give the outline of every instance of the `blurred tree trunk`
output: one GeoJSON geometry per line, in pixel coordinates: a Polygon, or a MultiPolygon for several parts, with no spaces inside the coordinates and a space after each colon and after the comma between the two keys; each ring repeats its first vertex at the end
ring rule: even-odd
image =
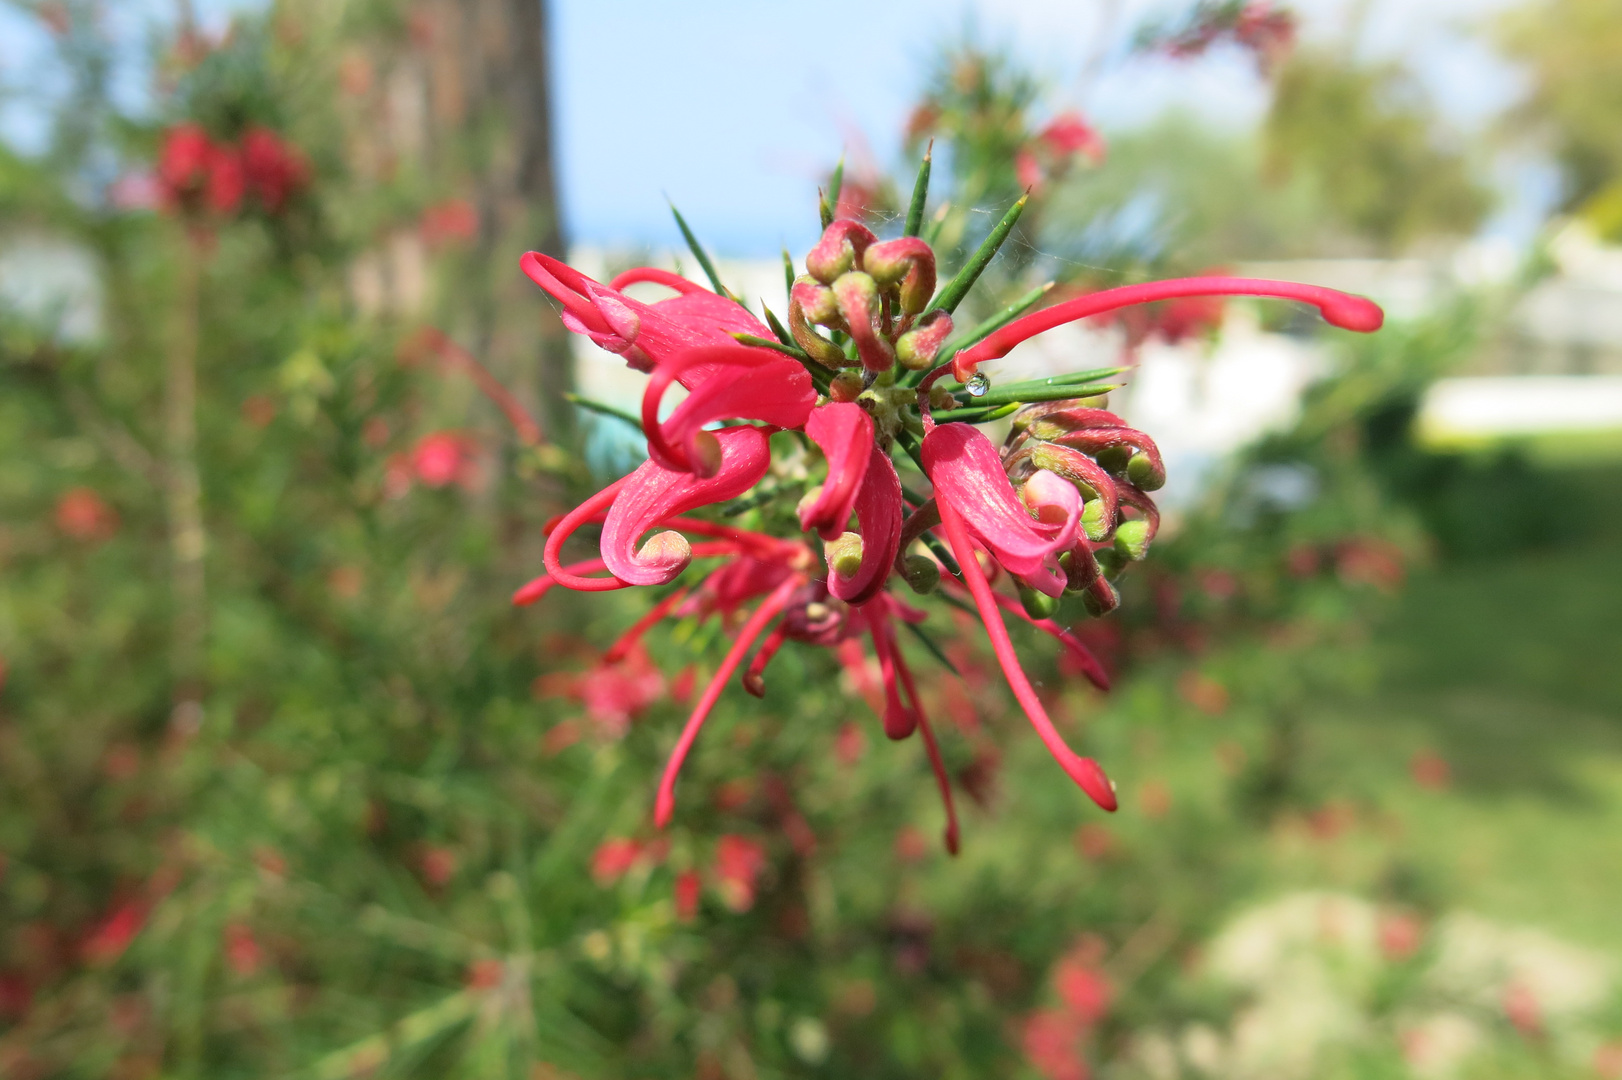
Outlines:
{"type": "Polygon", "coordinates": [[[574,409],[562,395],[573,387],[568,335],[548,301],[517,271],[521,253],[534,249],[562,259],[567,255],[556,184],[548,41],[548,14],[545,0],[436,0],[431,9],[440,40],[430,55],[430,88],[435,144],[461,142],[468,147],[479,223],[472,280],[466,281],[469,321],[461,328],[468,346],[492,368],[542,420],[549,441],[571,448],[575,438],[574,409]]]}

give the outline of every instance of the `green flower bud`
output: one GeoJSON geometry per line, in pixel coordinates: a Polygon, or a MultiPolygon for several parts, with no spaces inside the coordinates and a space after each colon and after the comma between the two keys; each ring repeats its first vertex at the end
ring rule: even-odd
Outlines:
{"type": "Polygon", "coordinates": [[[846,370],[841,372],[830,381],[829,395],[835,402],[854,402],[864,392],[864,378],[858,371],[846,370]]]}
{"type": "Polygon", "coordinates": [[[1059,599],[1049,596],[1020,583],[1017,588],[1022,603],[1027,613],[1034,619],[1049,619],[1058,611],[1059,599]]]}
{"type": "Polygon", "coordinates": [[[1120,475],[1126,472],[1132,453],[1131,447],[1125,446],[1108,446],[1099,450],[1094,456],[1099,465],[1113,474],[1120,475]]]}
{"type": "Polygon", "coordinates": [[[1101,541],[1108,536],[1114,523],[1113,508],[1102,499],[1094,498],[1084,504],[1080,522],[1086,537],[1093,541],[1101,541]]]}
{"type": "Polygon", "coordinates": [[[1142,519],[1133,519],[1121,522],[1115,533],[1115,550],[1130,560],[1139,561],[1145,557],[1149,548],[1149,523],[1142,519]]]}
{"type": "Polygon", "coordinates": [[[934,560],[920,554],[911,554],[906,557],[903,563],[903,576],[910,588],[917,594],[924,595],[931,593],[938,587],[941,577],[940,568],[934,560]]]}
{"type": "Polygon", "coordinates": [[[1126,471],[1128,479],[1142,491],[1155,491],[1164,485],[1166,477],[1163,465],[1148,454],[1137,452],[1128,460],[1126,471]]]}
{"type": "Polygon", "coordinates": [[[845,532],[838,538],[825,544],[825,555],[830,572],[847,579],[855,577],[860,572],[863,554],[863,541],[859,534],[852,532],[845,532]]]}

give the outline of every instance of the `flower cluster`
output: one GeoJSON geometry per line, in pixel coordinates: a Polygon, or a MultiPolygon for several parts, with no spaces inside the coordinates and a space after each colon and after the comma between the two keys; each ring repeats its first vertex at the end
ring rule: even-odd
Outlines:
{"type": "Polygon", "coordinates": [[[235,214],[250,195],[266,213],[277,215],[309,181],[309,167],[301,152],[265,127],[250,126],[235,144],[215,140],[198,124],[189,122],[175,125],[164,134],[157,170],[160,197],[165,208],[188,215],[209,214],[226,217],[235,214]]]}
{"type": "Polygon", "coordinates": [[[1297,18],[1290,9],[1272,0],[1203,0],[1186,26],[1178,31],[1150,36],[1146,42],[1175,58],[1184,59],[1201,55],[1217,44],[1228,41],[1251,53],[1264,73],[1275,69],[1294,45],[1297,27],[1297,18]]]}
{"type": "Polygon", "coordinates": [[[790,284],[786,326],[769,311],[759,320],[720,285],[700,247],[694,249],[715,290],[655,268],[633,268],[604,285],[543,254],[525,255],[523,271],[562,306],[564,323],[650,376],[640,411],[649,460],[551,524],[544,552],[546,574],[520,589],[514,601],[532,604],[556,585],[584,591],[673,586],[608,654],[620,658],[663,617],[718,617],[735,629],[727,655],[692,709],[659,786],[654,818],[661,827],[671,819],[678,771],[727,682],[741,670],[744,689],[761,696],[770,660],[788,640],[834,649],[845,662],[864,662],[858,642],[869,640],[883,679],[883,731],[897,741],[919,732],[947,806],[947,847],[958,846],[950,783],[898,636],[926,614],[890,590],[893,582],[977,612],[1011,690],[1055,760],[1100,807],[1115,809],[1116,793],[1100,767],[1065,744],[1021,666],[1003,619],[1009,613],[1057,638],[1092,682],[1105,686],[1104,671],[1075,637],[1053,620],[1062,597],[1076,594],[1090,613],[1105,613],[1119,602],[1111,579],[1146,552],[1159,522],[1150,494],[1166,477],[1155,441],[1096,404],[1115,368],[994,387],[978,367],[1051,327],[1135,304],[1197,296],[1244,295],[1288,298],[1315,304],[1334,325],[1367,332],[1380,326],[1381,310],[1367,300],[1312,286],[1229,277],[1153,282],[1087,294],[1032,312],[1039,290],[971,330],[957,326],[953,313],[1018,217],[1018,203],[960,272],[942,285],[934,251],[918,234],[927,183],[927,163],[901,236],[883,240],[856,220],[832,219],[790,284]],[[588,524],[601,526],[597,557],[565,565],[563,546],[588,524]],[[796,488],[773,471],[774,449],[821,482],[796,488]],[[648,304],[624,292],[638,282],[667,286],[675,295],[648,304]],[[975,425],[1010,416],[1012,430],[1000,448],[975,425]],[[695,585],[677,583],[695,560],[723,560],[695,585]],[[662,418],[662,401],[672,382],[686,388],[686,398],[662,418]],[[730,523],[744,511],[764,523],[759,529],[730,523]],[[720,520],[693,515],[723,503],[720,520]],[[903,484],[897,457],[917,480],[903,484]]]}

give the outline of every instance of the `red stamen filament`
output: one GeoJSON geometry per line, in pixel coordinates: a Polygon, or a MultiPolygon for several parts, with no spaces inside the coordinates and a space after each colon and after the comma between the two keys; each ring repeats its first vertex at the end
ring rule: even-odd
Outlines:
{"type": "MultiPolygon", "coordinates": [[[[615,663],[622,659],[650,628],[665,617],[679,603],[688,595],[689,590],[684,587],[677,589],[657,603],[625,632],[621,636],[603,655],[603,662],[609,664],[615,663]]],[[[700,557],[698,552],[695,548],[693,557],[700,557]]]]}
{"type": "Polygon", "coordinates": [[[916,727],[916,715],[902,704],[898,690],[897,675],[898,658],[892,650],[892,643],[887,630],[887,622],[881,614],[870,620],[870,633],[880,666],[885,700],[885,708],[882,719],[886,737],[896,741],[903,740],[912,734],[916,727]]]}
{"type": "Polygon", "coordinates": [[[1052,724],[1022,669],[1002,619],[993,593],[980,566],[966,527],[948,500],[937,500],[949,543],[962,569],[964,580],[975,602],[996,655],[1010,688],[1053,757],[1074,781],[1102,808],[1114,812],[1117,802],[1112,786],[1100,767],[1091,759],[1081,757],[1069,748],[1052,724]]]}
{"type": "Polygon", "coordinates": [[[745,623],[717,672],[708,685],[688,720],[668,761],[656,795],[655,826],[662,828],[668,824],[674,812],[674,788],[682,766],[704,723],[723,689],[756,639],[768,624],[783,608],[794,591],[802,584],[796,576],[784,580],[760,605],[745,623]]]}
{"type": "Polygon", "coordinates": [[[755,655],[742,680],[745,690],[755,697],[764,697],[763,675],[766,668],[787,639],[787,626],[780,622],[767,637],[755,655]]]}
{"type": "Polygon", "coordinates": [[[951,787],[933,731],[925,713],[913,679],[899,648],[892,637],[891,646],[894,650],[896,665],[905,691],[911,703],[933,772],[940,790],[947,819],[947,825],[944,835],[945,846],[950,854],[956,856],[960,848],[960,832],[951,787]]]}

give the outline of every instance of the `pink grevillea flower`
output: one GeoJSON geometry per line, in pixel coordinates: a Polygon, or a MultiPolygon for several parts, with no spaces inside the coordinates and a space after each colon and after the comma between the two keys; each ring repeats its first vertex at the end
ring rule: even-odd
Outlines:
{"type": "MultiPolygon", "coordinates": [[[[520,267],[538,285],[563,306],[563,322],[573,331],[584,334],[601,347],[622,356],[635,369],[647,372],[679,351],[698,345],[735,345],[734,332],[769,338],[772,332],[736,301],[709,291],[677,275],[651,267],[636,268],[620,274],[607,287],[549,256],[533,252],[524,255],[520,267]],[[677,296],[650,304],[631,299],[620,290],[641,281],[675,289],[677,296]]],[[[710,371],[698,366],[687,370],[679,381],[690,388],[710,371]]]]}
{"type": "MultiPolygon", "coordinates": [[[[985,398],[989,380],[977,368],[1050,327],[1144,303],[1242,295],[1311,302],[1335,325],[1364,332],[1379,327],[1382,313],[1367,300],[1316,287],[1215,275],[1122,287],[1070,298],[979,336],[955,337],[952,311],[972,280],[972,268],[938,289],[936,255],[917,235],[882,240],[858,221],[833,220],[789,289],[787,326],[762,324],[718,285],[713,293],[664,271],[638,268],[603,285],[544,255],[525,256],[524,271],[563,306],[566,324],[650,375],[640,411],[649,460],[551,524],[544,552],[546,574],[517,591],[515,603],[534,603],[555,585],[592,592],[646,584],[670,590],[606,652],[605,664],[620,663],[664,618],[719,619],[728,637],[725,655],[696,698],[659,783],[653,815],[659,827],[671,821],[680,769],[727,684],[737,676],[748,692],[763,697],[770,662],[788,641],[832,650],[897,741],[919,733],[945,803],[947,847],[959,845],[952,788],[898,633],[927,619],[888,588],[897,576],[921,596],[943,586],[972,600],[1013,696],[1063,770],[1102,808],[1115,809],[1115,790],[1097,763],[1068,747],[1022,668],[1004,619],[1009,614],[1058,640],[1065,668],[1107,689],[1106,671],[1062,620],[1060,601],[1074,596],[1089,615],[1104,614],[1120,602],[1112,580],[1128,564],[1144,557],[1160,520],[1150,493],[1165,483],[1165,466],[1152,438],[1109,411],[1082,403],[1107,389],[1059,380],[1012,384],[985,398]],[[797,431],[812,455],[772,473],[773,435],[797,431]],[[597,557],[564,564],[564,543],[585,526],[600,526],[597,557]],[[972,425],[1016,409],[1011,433],[1000,448],[972,425]],[[651,304],[630,298],[621,289],[636,282],[663,285],[676,294],[651,304]],[[908,495],[898,465],[921,470],[929,497],[908,495]],[[695,561],[722,560],[697,584],[677,582],[695,561]],[[674,381],[689,392],[663,417],[665,393],[674,381]],[[704,519],[705,507],[736,499],[722,520],[704,519]],[[773,536],[773,526],[797,519],[800,536],[773,536]],[[807,464],[821,480],[802,491],[797,479],[807,464]]],[[[1035,146],[1048,157],[1088,153],[1090,131],[1076,118],[1060,118],[1035,146]]]]}

